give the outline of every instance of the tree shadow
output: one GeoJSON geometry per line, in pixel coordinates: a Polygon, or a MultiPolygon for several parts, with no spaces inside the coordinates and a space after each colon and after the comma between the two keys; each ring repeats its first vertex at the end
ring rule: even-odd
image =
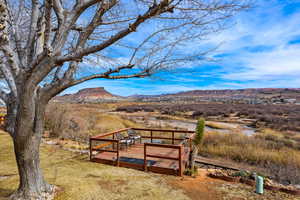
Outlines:
{"type": "Polygon", "coordinates": [[[15,191],[12,189],[4,189],[0,187],[0,199],[3,200],[8,200],[9,198],[8,197],[15,191]]]}

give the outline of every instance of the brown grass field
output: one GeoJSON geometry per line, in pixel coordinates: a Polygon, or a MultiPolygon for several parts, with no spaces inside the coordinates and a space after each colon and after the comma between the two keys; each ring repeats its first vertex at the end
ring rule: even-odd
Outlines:
{"type": "MultiPolygon", "coordinates": [[[[260,173],[270,176],[278,181],[287,184],[300,184],[300,134],[293,132],[276,131],[268,128],[262,128],[253,136],[247,136],[238,132],[237,130],[233,130],[228,134],[213,132],[206,132],[203,146],[200,152],[200,155],[208,157],[225,159],[243,165],[255,166],[260,173]]],[[[116,103],[114,104],[50,104],[48,108],[46,128],[50,133],[50,137],[58,138],[71,139],[77,141],[86,142],[89,136],[127,127],[141,127],[145,124],[138,124],[122,116],[108,112],[116,108],[121,105],[116,103]]],[[[209,122],[211,126],[217,126],[213,122],[209,122]]],[[[218,125],[218,128],[225,128],[218,125]]]]}
{"type": "MultiPolygon", "coordinates": [[[[46,179],[49,183],[54,184],[59,187],[59,191],[56,195],[55,200],[105,200],[109,199],[124,200],[216,200],[297,200],[297,197],[278,192],[266,191],[263,196],[254,193],[252,187],[242,184],[228,183],[223,181],[210,178],[206,176],[206,170],[201,170],[196,178],[188,177],[183,178],[156,174],[135,170],[94,163],[88,161],[88,155],[75,153],[61,149],[59,146],[42,144],[40,153],[41,157],[41,166],[46,179]]],[[[17,189],[18,179],[17,171],[11,138],[7,133],[0,131],[0,200],[8,200],[8,195],[17,189]]]]}

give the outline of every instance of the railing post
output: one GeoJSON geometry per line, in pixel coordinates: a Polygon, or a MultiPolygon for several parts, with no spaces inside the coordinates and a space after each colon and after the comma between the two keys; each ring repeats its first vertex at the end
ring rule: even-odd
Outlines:
{"type": "Polygon", "coordinates": [[[90,157],[90,161],[92,161],[92,139],[90,137],[89,142],[90,157]]]}
{"type": "Polygon", "coordinates": [[[144,144],[144,171],[147,171],[147,154],[146,147],[147,149],[147,144],[144,144]]]}
{"type": "Polygon", "coordinates": [[[172,131],[172,144],[174,144],[174,131],[172,131]]]}
{"type": "Polygon", "coordinates": [[[182,149],[182,145],[181,145],[178,150],[179,150],[179,158],[178,156],[179,163],[179,168],[178,175],[181,176],[183,175],[182,164],[182,151],[183,153],[182,149]]]}
{"type": "Polygon", "coordinates": [[[153,133],[151,129],[150,133],[151,137],[151,143],[153,143],[153,133]]]}
{"type": "MultiPolygon", "coordinates": [[[[117,162],[116,164],[119,168],[119,141],[117,141],[117,162]]],[[[113,142],[113,144],[114,144],[114,143],[113,142]]]]}
{"type": "MultiPolygon", "coordinates": [[[[112,145],[113,143],[113,151],[115,148],[115,143],[113,141],[112,145]]],[[[115,134],[114,133],[112,137],[114,137],[111,139],[115,139],[115,134]]]]}

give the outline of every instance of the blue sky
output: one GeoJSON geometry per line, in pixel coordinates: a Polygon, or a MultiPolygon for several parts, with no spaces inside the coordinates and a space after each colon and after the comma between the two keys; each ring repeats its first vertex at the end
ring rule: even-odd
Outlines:
{"type": "MultiPolygon", "coordinates": [[[[104,87],[110,92],[114,94],[125,96],[136,94],[153,94],[170,93],[189,90],[200,89],[229,89],[279,87],[300,87],[300,0],[258,0],[255,7],[246,12],[240,13],[232,19],[231,26],[222,32],[212,35],[205,41],[203,45],[212,46],[220,46],[217,50],[211,53],[209,57],[215,60],[212,62],[205,62],[198,64],[186,66],[166,72],[160,72],[149,78],[124,80],[93,80],[68,89],[63,93],[73,93],[80,89],[90,87],[104,87]]],[[[191,52],[196,47],[191,44],[185,48],[191,52]]]]}

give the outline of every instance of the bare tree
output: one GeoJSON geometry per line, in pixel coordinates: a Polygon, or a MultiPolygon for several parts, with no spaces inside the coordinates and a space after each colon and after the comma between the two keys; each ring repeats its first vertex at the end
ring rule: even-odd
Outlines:
{"type": "Polygon", "coordinates": [[[12,199],[42,199],[42,195],[52,193],[54,188],[45,182],[39,164],[39,148],[43,131],[45,108],[50,99],[69,87],[94,79],[105,79],[138,78],[149,76],[159,70],[186,65],[201,60],[207,52],[201,48],[190,51],[185,48],[190,44],[198,45],[206,36],[223,28],[225,20],[247,6],[247,2],[239,0],[137,0],[133,1],[106,0],[0,0],[0,78],[1,82],[0,97],[6,104],[7,110],[6,130],[13,138],[15,154],[19,171],[20,181],[18,190],[12,195],[12,199]]]}

